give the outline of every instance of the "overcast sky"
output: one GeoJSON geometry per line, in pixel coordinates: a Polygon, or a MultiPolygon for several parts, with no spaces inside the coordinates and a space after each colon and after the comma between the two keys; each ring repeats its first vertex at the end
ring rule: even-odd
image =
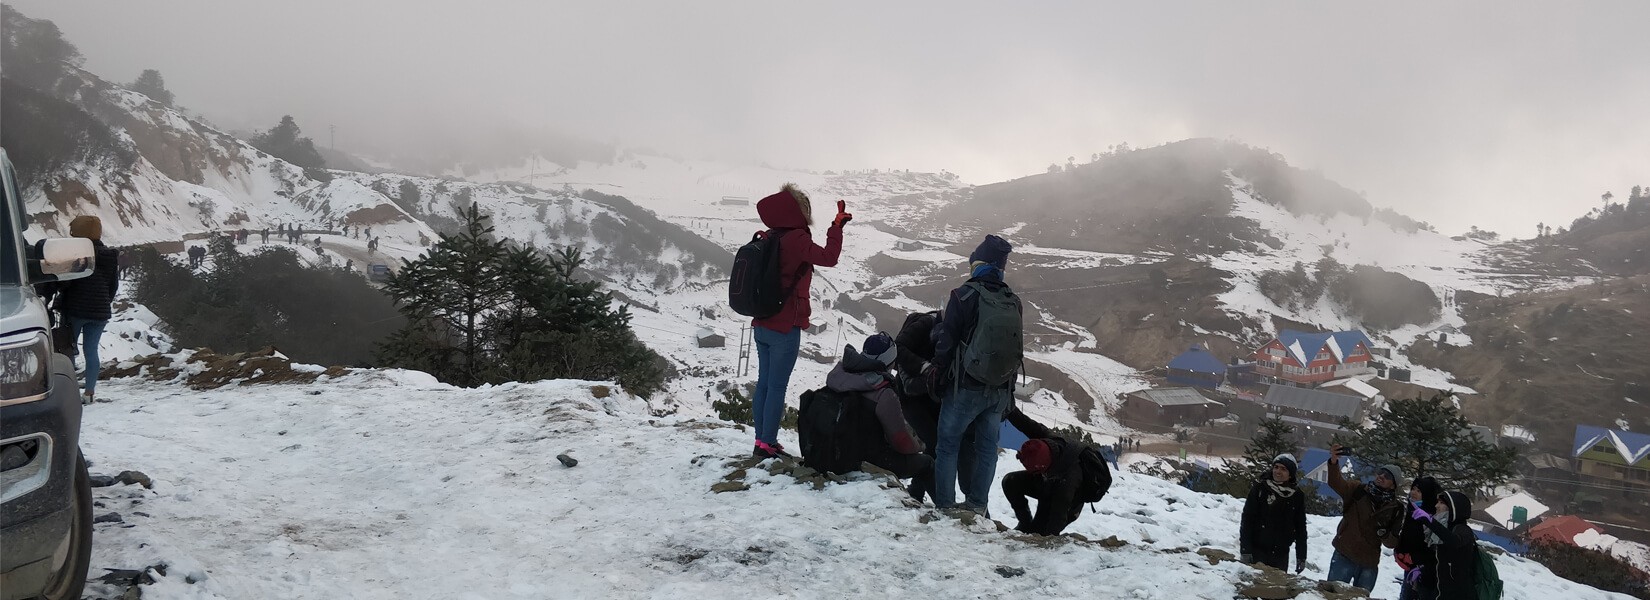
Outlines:
{"type": "Polygon", "coordinates": [[[1196,136],[1234,138],[1283,153],[1294,165],[1317,169],[1383,205],[1455,232],[1474,224],[1529,238],[1537,221],[1564,224],[1597,204],[1606,189],[1624,200],[1631,185],[1650,182],[1650,2],[1492,2],[1272,3],[1246,2],[1105,3],[843,2],[432,2],[416,0],[154,1],[17,0],[10,3],[29,16],[54,20],[86,56],[86,67],[112,80],[129,81],[143,68],[160,68],[179,102],[230,128],[265,128],[289,113],[320,143],[336,123],[340,149],[408,143],[413,131],[550,127],[604,141],[660,148],[677,154],[817,169],[870,168],[947,169],[978,185],[1038,172],[1070,155],[1085,157],[1120,141],[1144,147],[1196,136]]]}

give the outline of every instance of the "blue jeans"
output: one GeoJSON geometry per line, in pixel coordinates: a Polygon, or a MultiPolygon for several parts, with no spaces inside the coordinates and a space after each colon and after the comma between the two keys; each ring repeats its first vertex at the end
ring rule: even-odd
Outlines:
{"type": "Polygon", "coordinates": [[[68,317],[68,322],[76,339],[80,340],[80,346],[85,356],[86,360],[83,388],[86,393],[94,393],[101,366],[98,351],[99,341],[108,321],[87,319],[75,317],[68,317]]]}
{"type": "Polygon", "coordinates": [[[1357,563],[1337,550],[1333,552],[1328,573],[1328,580],[1348,583],[1367,591],[1372,591],[1377,581],[1378,573],[1378,566],[1365,567],[1357,563]]]}
{"type": "Polygon", "coordinates": [[[976,390],[958,388],[953,395],[942,403],[937,430],[934,501],[936,506],[942,508],[954,506],[960,454],[964,437],[972,437],[974,461],[972,476],[967,481],[968,489],[963,490],[969,507],[982,510],[987,508],[990,489],[994,482],[1001,419],[1011,400],[1011,392],[1006,389],[976,390]]]}
{"type": "Polygon", "coordinates": [[[776,445],[779,426],[783,417],[788,383],[799,355],[801,328],[793,328],[787,333],[781,333],[757,325],[753,330],[758,359],[758,378],[752,401],[752,411],[757,441],[776,445]]]}

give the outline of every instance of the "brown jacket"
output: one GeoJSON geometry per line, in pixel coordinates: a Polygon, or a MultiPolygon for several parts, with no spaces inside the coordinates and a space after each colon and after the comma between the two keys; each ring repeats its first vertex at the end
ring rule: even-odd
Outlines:
{"type": "Polygon", "coordinates": [[[1396,547],[1404,513],[1404,503],[1396,493],[1384,502],[1379,502],[1367,492],[1363,483],[1355,480],[1347,481],[1335,465],[1329,465],[1326,481],[1343,500],[1343,516],[1332,544],[1335,549],[1359,565],[1365,567],[1375,567],[1379,565],[1382,545],[1391,548],[1396,547]]]}

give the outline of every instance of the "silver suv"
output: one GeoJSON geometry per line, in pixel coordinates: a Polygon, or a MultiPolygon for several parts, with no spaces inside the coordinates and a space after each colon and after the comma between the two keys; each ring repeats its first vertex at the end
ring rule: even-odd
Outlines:
{"type": "Polygon", "coordinates": [[[0,600],[43,597],[55,600],[80,598],[89,565],[92,537],[92,496],[86,464],[78,449],[81,415],[80,391],[69,358],[53,351],[49,311],[34,289],[35,284],[76,279],[92,274],[95,258],[91,240],[75,238],[46,239],[32,245],[23,240],[24,213],[11,162],[0,149],[0,175],[5,204],[0,212],[0,600]]]}

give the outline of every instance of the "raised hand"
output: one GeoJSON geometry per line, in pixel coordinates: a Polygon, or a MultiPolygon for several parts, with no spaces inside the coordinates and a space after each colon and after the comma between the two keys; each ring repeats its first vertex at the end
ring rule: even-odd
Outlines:
{"type": "Polygon", "coordinates": [[[1418,521],[1432,521],[1432,516],[1428,513],[1420,506],[1415,506],[1412,511],[1412,518],[1418,521]]]}

